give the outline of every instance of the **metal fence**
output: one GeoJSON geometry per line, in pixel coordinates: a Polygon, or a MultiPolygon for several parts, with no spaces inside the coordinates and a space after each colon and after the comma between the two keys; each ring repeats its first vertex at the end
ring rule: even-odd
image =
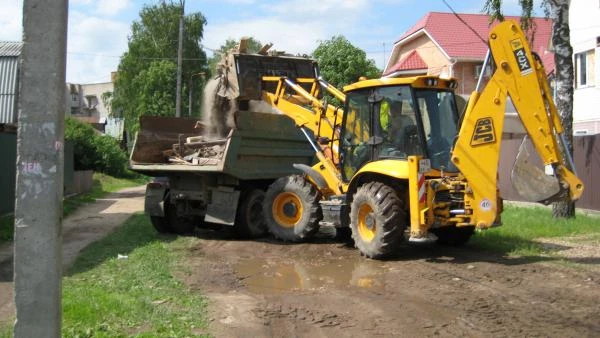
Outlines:
{"type": "MultiPolygon", "coordinates": [[[[0,215],[7,213],[11,213],[14,211],[16,175],[16,133],[8,132],[0,132],[0,215]]],[[[64,167],[64,190],[66,194],[78,193],[83,191],[78,189],[89,189],[90,183],[82,184],[80,175],[74,174],[73,147],[70,142],[65,142],[64,155],[65,160],[64,167]]],[[[89,181],[91,181],[91,176],[87,173],[83,173],[86,177],[90,176],[89,181]]]]}

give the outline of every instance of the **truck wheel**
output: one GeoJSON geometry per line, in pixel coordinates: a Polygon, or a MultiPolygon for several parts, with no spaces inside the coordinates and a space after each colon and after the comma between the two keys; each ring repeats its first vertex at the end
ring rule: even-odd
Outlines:
{"type": "Polygon", "coordinates": [[[322,220],[322,211],[319,205],[320,195],[316,188],[302,176],[295,175],[277,179],[268,189],[266,193],[263,205],[263,210],[267,226],[270,232],[277,238],[286,241],[298,242],[307,239],[318,231],[319,227],[319,221],[322,220]]]}
{"type": "Polygon", "coordinates": [[[402,203],[395,191],[391,188],[379,182],[371,182],[360,187],[355,194],[351,206],[351,215],[350,215],[352,235],[356,246],[366,257],[380,259],[394,253],[403,240],[403,233],[406,227],[405,220],[405,213],[402,209],[402,203]]]}
{"type": "Polygon", "coordinates": [[[438,238],[437,243],[440,244],[454,246],[461,246],[467,243],[470,238],[474,234],[475,228],[474,226],[459,227],[453,226],[440,227],[442,228],[430,229],[429,231],[435,234],[438,238]]]}
{"type": "Polygon", "coordinates": [[[235,225],[236,234],[242,237],[249,238],[254,238],[266,235],[267,229],[262,206],[265,196],[265,191],[258,189],[253,189],[242,194],[240,203],[237,210],[235,225]]]}
{"type": "Polygon", "coordinates": [[[347,226],[345,227],[339,227],[335,228],[336,233],[335,234],[335,240],[339,242],[348,243],[352,243],[352,232],[351,227],[347,226]]]}
{"type": "Polygon", "coordinates": [[[177,208],[175,204],[165,202],[165,217],[169,225],[172,229],[174,233],[181,235],[185,235],[192,234],[196,226],[193,219],[184,217],[177,216],[177,208]]]}
{"type": "Polygon", "coordinates": [[[170,226],[165,217],[153,216],[151,216],[150,219],[153,226],[157,232],[162,233],[171,233],[174,231],[173,230],[170,226]]]}

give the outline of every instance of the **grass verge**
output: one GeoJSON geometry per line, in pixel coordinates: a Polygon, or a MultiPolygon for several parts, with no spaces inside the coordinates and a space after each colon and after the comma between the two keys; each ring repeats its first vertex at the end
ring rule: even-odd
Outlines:
{"type": "MultiPolygon", "coordinates": [[[[63,316],[62,337],[185,337],[206,335],[206,299],[198,294],[191,292],[174,275],[179,270],[177,262],[182,260],[190,245],[190,238],[159,235],[153,230],[146,216],[137,214],[133,216],[114,232],[105,238],[88,246],[78,258],[63,281],[63,316]],[[118,255],[128,256],[119,260],[118,255]]],[[[7,334],[11,336],[11,328],[0,328],[0,336],[7,334]]]]}
{"type": "MultiPolygon", "coordinates": [[[[81,206],[93,202],[97,199],[102,197],[109,193],[117,191],[124,188],[138,186],[144,184],[148,181],[148,178],[143,176],[138,176],[132,179],[124,179],[112,177],[101,173],[94,173],[93,180],[92,190],[86,193],[72,196],[65,198],[63,202],[63,216],[67,216],[81,206]]],[[[9,215],[0,216],[0,243],[10,241],[12,241],[14,233],[14,216],[10,213],[9,215]]]]}
{"type": "Polygon", "coordinates": [[[503,226],[479,232],[470,240],[469,244],[478,247],[517,256],[538,256],[544,253],[545,249],[541,244],[534,239],[545,238],[564,237],[582,235],[597,236],[600,232],[600,218],[579,214],[573,219],[554,219],[550,209],[535,207],[522,207],[507,205],[502,215],[503,226]]]}

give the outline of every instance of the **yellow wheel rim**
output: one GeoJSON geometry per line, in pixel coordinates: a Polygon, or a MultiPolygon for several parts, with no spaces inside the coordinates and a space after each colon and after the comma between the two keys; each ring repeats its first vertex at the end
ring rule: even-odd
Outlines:
{"type": "Polygon", "coordinates": [[[366,242],[371,242],[375,238],[376,232],[376,225],[375,216],[373,210],[369,204],[364,204],[359,207],[358,213],[358,225],[357,223],[358,232],[362,240],[366,242]]]}
{"type": "Polygon", "coordinates": [[[303,209],[302,203],[298,195],[290,192],[283,192],[275,197],[272,207],[272,213],[274,218],[277,223],[284,227],[289,228],[293,227],[298,224],[302,217],[303,209]]]}

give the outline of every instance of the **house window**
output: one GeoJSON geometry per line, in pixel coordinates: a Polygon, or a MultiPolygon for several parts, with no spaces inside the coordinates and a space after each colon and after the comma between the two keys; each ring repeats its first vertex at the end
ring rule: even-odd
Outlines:
{"type": "Polygon", "coordinates": [[[594,85],[595,81],[594,77],[595,69],[595,51],[593,50],[583,52],[575,54],[575,76],[576,88],[586,87],[594,85]]]}
{"type": "Polygon", "coordinates": [[[74,102],[78,101],[78,93],[71,93],[72,101],[74,102]]]}
{"type": "Polygon", "coordinates": [[[489,64],[486,66],[485,71],[483,68],[483,64],[479,65],[476,65],[474,68],[473,74],[474,78],[479,78],[480,74],[481,76],[482,70],[484,73],[484,77],[489,78],[491,75],[492,74],[491,67],[489,64]]]}

